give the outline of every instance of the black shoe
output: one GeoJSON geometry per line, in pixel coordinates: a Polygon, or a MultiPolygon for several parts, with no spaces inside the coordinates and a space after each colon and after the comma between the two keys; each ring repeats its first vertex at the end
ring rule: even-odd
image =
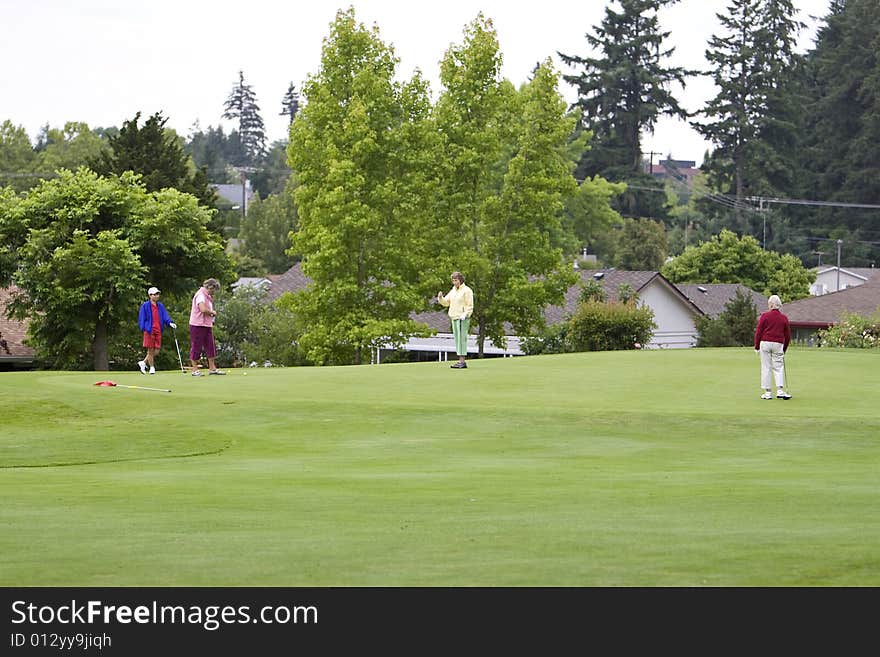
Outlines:
{"type": "Polygon", "coordinates": [[[467,368],[467,366],[465,362],[458,362],[450,366],[451,368],[460,369],[467,368]]]}

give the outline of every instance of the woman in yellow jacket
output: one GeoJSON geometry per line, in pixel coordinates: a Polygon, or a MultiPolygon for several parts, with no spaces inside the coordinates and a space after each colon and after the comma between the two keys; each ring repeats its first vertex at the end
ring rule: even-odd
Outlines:
{"type": "Polygon", "coordinates": [[[442,292],[438,292],[437,301],[443,306],[449,308],[448,313],[451,320],[458,362],[450,366],[453,368],[462,369],[467,367],[466,362],[468,335],[470,319],[473,313],[474,303],[473,291],[465,283],[464,275],[457,271],[451,274],[453,287],[445,297],[442,292]]]}

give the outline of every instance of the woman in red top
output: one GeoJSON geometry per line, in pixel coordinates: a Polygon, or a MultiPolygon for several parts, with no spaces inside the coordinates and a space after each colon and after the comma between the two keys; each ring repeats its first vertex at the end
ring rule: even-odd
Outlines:
{"type": "Polygon", "coordinates": [[[777,387],[776,398],[789,400],[792,396],[785,391],[784,355],[790,343],[791,338],[789,320],[781,311],[782,304],[780,298],[776,295],[771,295],[768,300],[769,310],[761,315],[758,321],[755,333],[754,346],[761,359],[761,385],[763,392],[760,399],[772,399],[771,390],[771,371],[777,387]]]}
{"type": "Polygon", "coordinates": [[[164,306],[159,300],[160,290],[155,287],[150,287],[148,291],[149,299],[141,305],[139,312],[139,326],[143,333],[143,346],[147,351],[145,358],[137,363],[142,374],[146,374],[149,366],[149,374],[155,374],[155,357],[161,349],[162,333],[166,325],[176,330],[176,325],[171,319],[164,306]]]}

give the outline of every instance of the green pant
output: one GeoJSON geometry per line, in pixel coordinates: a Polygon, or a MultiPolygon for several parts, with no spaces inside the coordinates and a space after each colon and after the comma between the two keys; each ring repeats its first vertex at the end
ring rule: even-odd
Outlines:
{"type": "Polygon", "coordinates": [[[457,356],[466,356],[467,354],[468,333],[469,329],[470,319],[455,320],[452,320],[452,326],[457,356]]]}

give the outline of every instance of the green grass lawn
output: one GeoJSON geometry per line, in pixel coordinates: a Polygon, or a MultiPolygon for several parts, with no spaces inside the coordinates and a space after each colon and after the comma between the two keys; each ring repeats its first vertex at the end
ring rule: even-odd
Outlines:
{"type": "Polygon", "coordinates": [[[861,351],[792,350],[787,359],[793,400],[760,401],[759,361],[751,349],[692,349],[476,360],[463,372],[435,363],[323,368],[232,370],[227,377],[192,378],[170,370],[147,378],[137,373],[0,372],[0,586],[880,586],[880,354],[861,351]],[[106,378],[122,384],[170,388],[172,393],[93,386],[106,378]]]}

